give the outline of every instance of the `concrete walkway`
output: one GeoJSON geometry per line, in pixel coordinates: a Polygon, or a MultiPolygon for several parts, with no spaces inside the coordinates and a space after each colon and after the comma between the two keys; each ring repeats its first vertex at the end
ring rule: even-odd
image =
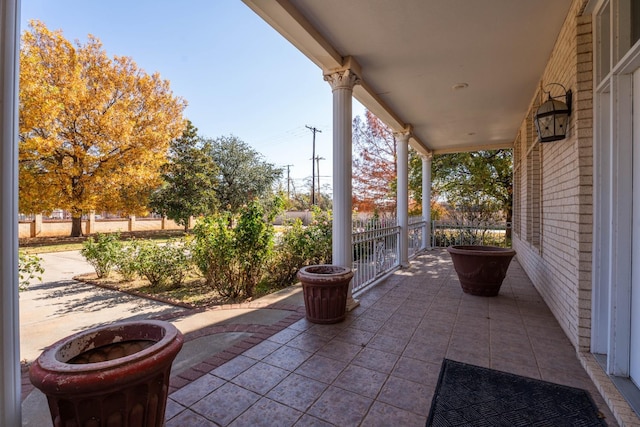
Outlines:
{"type": "MultiPolygon", "coordinates": [[[[77,251],[41,254],[45,271],[42,283],[33,283],[28,290],[20,294],[21,358],[25,366],[34,361],[46,347],[63,338],[86,329],[119,321],[151,318],[170,321],[185,335],[185,343],[172,368],[172,386],[179,387],[198,374],[198,369],[209,368],[225,361],[225,350],[242,345],[243,341],[250,340],[257,334],[270,335],[303,317],[304,308],[300,286],[293,286],[250,303],[221,306],[206,310],[193,310],[98,287],[73,280],[74,276],[95,271],[77,251]]],[[[23,371],[23,426],[51,427],[46,398],[28,382],[28,373],[26,367],[23,371]]],[[[233,357],[231,352],[226,358],[233,357]]]]}

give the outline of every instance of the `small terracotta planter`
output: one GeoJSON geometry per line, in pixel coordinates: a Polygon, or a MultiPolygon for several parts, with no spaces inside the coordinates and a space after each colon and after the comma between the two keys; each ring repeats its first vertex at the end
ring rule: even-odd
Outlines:
{"type": "Polygon", "coordinates": [[[163,426],[171,365],[183,344],[183,335],[169,322],[148,321],[122,322],[77,333],[61,340],[46,349],[30,367],[29,375],[31,382],[47,396],[54,427],[71,426],[114,426],[158,427],[163,426]]]}
{"type": "Polygon", "coordinates": [[[504,248],[492,246],[485,246],[459,245],[446,248],[450,254],[463,291],[468,294],[482,296],[494,296],[498,295],[500,288],[505,277],[511,260],[516,253],[516,251],[510,248],[504,248]]]}
{"type": "Polygon", "coordinates": [[[301,268],[298,272],[297,277],[302,282],[307,321],[314,323],[326,324],[337,323],[344,320],[346,316],[346,305],[349,285],[350,281],[353,276],[353,272],[349,268],[332,265],[312,265],[301,268]]]}

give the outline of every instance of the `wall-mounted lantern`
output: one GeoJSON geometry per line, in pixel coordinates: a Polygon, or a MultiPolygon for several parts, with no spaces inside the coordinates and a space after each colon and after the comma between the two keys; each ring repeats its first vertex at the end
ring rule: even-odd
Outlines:
{"type": "Polygon", "coordinates": [[[551,83],[546,86],[555,85],[562,87],[564,91],[564,95],[552,96],[550,91],[545,91],[548,96],[548,100],[539,107],[535,115],[535,126],[541,142],[550,142],[565,139],[569,122],[569,117],[571,113],[571,106],[572,94],[571,90],[566,90],[561,84],[555,83],[551,83]],[[565,102],[559,101],[563,96],[565,102]]]}

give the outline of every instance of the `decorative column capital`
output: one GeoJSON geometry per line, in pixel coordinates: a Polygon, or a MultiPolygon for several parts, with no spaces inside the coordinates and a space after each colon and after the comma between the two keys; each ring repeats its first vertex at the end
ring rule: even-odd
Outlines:
{"type": "Polygon", "coordinates": [[[425,154],[423,153],[421,153],[419,154],[423,161],[428,161],[432,160],[433,156],[433,154],[434,153],[430,152],[425,154]]]}
{"type": "Polygon", "coordinates": [[[352,90],[355,85],[360,83],[361,81],[360,77],[351,69],[347,68],[342,70],[331,72],[324,75],[324,80],[329,83],[333,91],[340,89],[345,89],[352,90]]]}
{"type": "Polygon", "coordinates": [[[411,138],[412,134],[412,128],[409,124],[405,129],[401,131],[393,132],[394,137],[399,140],[404,142],[408,142],[409,138],[411,138]]]}
{"type": "Polygon", "coordinates": [[[413,128],[411,124],[406,124],[403,130],[393,132],[394,137],[400,141],[409,143],[408,142],[408,140],[412,137],[413,133],[413,128]]]}

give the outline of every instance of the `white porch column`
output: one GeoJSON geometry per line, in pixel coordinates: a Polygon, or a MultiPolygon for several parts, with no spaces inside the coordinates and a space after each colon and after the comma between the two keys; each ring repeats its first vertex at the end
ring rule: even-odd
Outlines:
{"type": "Polygon", "coordinates": [[[408,143],[410,136],[409,130],[404,132],[395,133],[397,144],[397,214],[398,224],[400,228],[399,249],[399,257],[400,265],[403,269],[409,267],[408,253],[409,239],[408,227],[409,223],[408,218],[408,143]]]}
{"type": "Polygon", "coordinates": [[[431,214],[430,210],[431,188],[431,177],[432,155],[428,153],[428,155],[421,156],[422,160],[422,205],[423,221],[425,221],[425,227],[423,228],[422,243],[422,250],[431,249],[431,214]]]}
{"type": "Polygon", "coordinates": [[[19,20],[20,0],[2,0],[0,4],[0,140],[0,183],[2,203],[0,209],[0,233],[2,237],[0,247],[0,426],[16,427],[21,425],[21,387],[20,366],[18,280],[17,274],[18,264],[18,223],[17,206],[18,184],[18,106],[19,20]]]}
{"type": "MultiPolygon", "coordinates": [[[[333,214],[332,237],[332,264],[352,268],[352,130],[352,94],[354,85],[359,82],[359,78],[350,68],[325,74],[324,79],[331,85],[333,96],[333,214]]],[[[346,309],[351,310],[360,303],[352,297],[352,285],[350,283],[346,309]]]]}

